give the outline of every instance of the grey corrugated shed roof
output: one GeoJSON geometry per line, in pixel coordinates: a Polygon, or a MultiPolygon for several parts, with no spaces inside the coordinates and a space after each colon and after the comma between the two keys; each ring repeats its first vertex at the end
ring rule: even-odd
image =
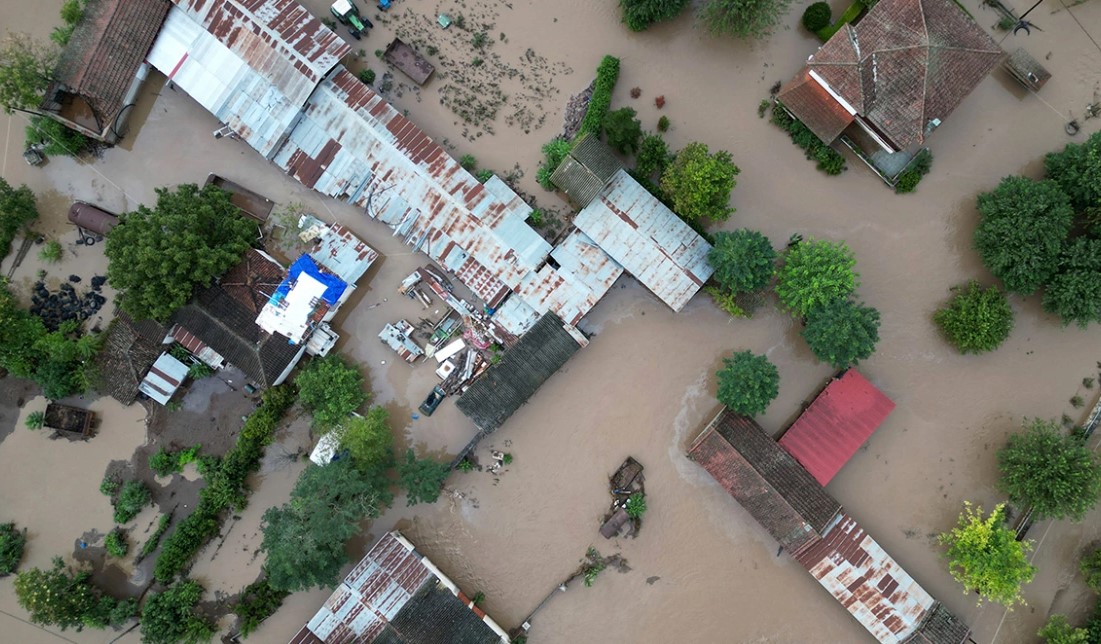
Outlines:
{"type": "Polygon", "coordinates": [[[905,641],[906,644],[961,644],[969,639],[971,628],[963,621],[938,602],[925,618],[918,631],[905,641]]]}
{"type": "Polygon", "coordinates": [[[504,353],[499,364],[491,366],[457,401],[458,408],[481,429],[487,432],[496,430],[537,391],[540,386],[565,364],[580,347],[575,339],[566,331],[560,318],[551,312],[541,318],[514,346],[504,353]]]}
{"type": "Polygon", "coordinates": [[[611,150],[596,137],[585,135],[575,143],[569,154],[550,177],[550,181],[564,193],[577,208],[584,208],[593,200],[623,166],[611,150]]]}

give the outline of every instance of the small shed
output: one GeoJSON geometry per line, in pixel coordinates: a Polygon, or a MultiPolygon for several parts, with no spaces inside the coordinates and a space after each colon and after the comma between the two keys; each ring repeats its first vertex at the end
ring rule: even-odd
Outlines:
{"type": "Polygon", "coordinates": [[[209,174],[204,185],[213,185],[229,193],[231,202],[244,215],[262,223],[266,222],[275,206],[273,201],[228,179],[215,174],[209,174]]]}
{"type": "Polygon", "coordinates": [[[166,405],[186,379],[189,369],[185,364],[166,352],[161,354],[152,366],[139,386],[139,390],[161,405],[166,405]]]}
{"type": "Polygon", "coordinates": [[[1025,50],[1018,47],[1014,52],[1007,57],[1004,63],[1005,69],[1020,83],[1032,91],[1038,91],[1051,77],[1051,73],[1045,68],[1025,50]]]}
{"type": "Polygon", "coordinates": [[[412,47],[400,39],[396,37],[387,47],[383,56],[384,60],[393,65],[419,85],[424,85],[435,70],[435,66],[415,51],[412,47]]]}
{"type": "Polygon", "coordinates": [[[585,134],[576,142],[570,152],[550,177],[550,181],[565,194],[572,204],[579,209],[585,207],[597,197],[603,189],[623,166],[611,149],[596,137],[585,134]]]}
{"type": "Polygon", "coordinates": [[[68,220],[77,226],[95,234],[105,235],[119,223],[118,217],[114,214],[82,201],[72,203],[68,213],[68,220]]]}
{"type": "Polygon", "coordinates": [[[43,420],[43,426],[49,429],[53,429],[57,434],[73,440],[88,438],[92,436],[92,426],[94,415],[91,411],[67,405],[52,402],[47,405],[43,420]]]}
{"type": "Polygon", "coordinates": [[[424,351],[412,338],[414,328],[408,321],[403,319],[393,324],[387,324],[379,334],[379,339],[386,344],[407,362],[411,364],[424,355],[424,351]]]}

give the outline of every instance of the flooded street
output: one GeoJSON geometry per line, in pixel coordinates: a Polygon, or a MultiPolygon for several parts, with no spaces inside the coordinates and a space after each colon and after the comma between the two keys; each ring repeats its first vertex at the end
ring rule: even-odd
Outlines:
{"type": "MultiPolygon", "coordinates": [[[[793,7],[781,32],[763,44],[712,39],[693,28],[690,15],[638,35],[620,26],[617,3],[572,1],[452,4],[400,0],[367,37],[352,70],[367,66],[382,75],[384,64],[372,54],[403,28],[458,62],[474,52],[455,52],[456,34],[415,26],[442,11],[492,18],[490,54],[523,68],[528,48],[546,60],[548,98],[527,98],[522,80],[501,82],[509,97],[489,135],[465,126],[439,98],[454,72],[444,65],[424,89],[413,91],[394,76],[393,102],[430,135],[502,174],[518,164],[525,174],[520,185],[544,206],[566,211],[565,203],[533,182],[540,146],[559,132],[565,100],[588,84],[602,55],[619,56],[622,70],[612,107],[634,106],[647,130],[668,115],[671,149],[696,140],[731,152],[741,171],[732,201],[738,211],[721,228],[759,228],[780,248],[793,233],[845,241],[856,251],[860,298],[882,312],[881,343],[860,370],[898,404],[876,434],[827,488],[927,591],[972,624],[976,642],[1029,642],[1051,611],[1081,622],[1094,601],[1075,569],[1079,553],[1101,537],[1101,510],[1078,523],[1035,524],[1038,574],[1024,592],[1028,604],[1005,617],[998,605],[979,608],[950,577],[934,536],[952,526],[965,498],[991,508],[997,501],[995,452],[1024,417],[1084,419],[1099,390],[1082,388],[1082,378],[1098,376],[1101,330],[1066,328],[1041,310],[1038,297],[1012,299],[1017,323],[1008,341],[992,355],[960,356],[941,339],[930,318],[958,282],[990,279],[971,247],[976,195],[1010,173],[1040,174],[1042,155],[1071,141],[1062,130],[1069,113],[1078,117],[1101,79],[1101,55],[1065,10],[1039,9],[1032,17],[1045,31],[1006,37],[1003,48],[1025,47],[1054,74],[1039,96],[1023,92],[1003,70],[995,70],[929,140],[936,161],[915,194],[896,196],[853,158],[841,177],[827,177],[755,109],[772,84],[792,76],[817,43],[797,25],[803,5],[793,7]],[[535,116],[528,125],[506,125],[505,115],[522,107],[535,116]],[[1067,400],[1078,394],[1087,410],[1073,409],[1067,400]]],[[[577,584],[553,596],[533,619],[530,642],[866,642],[866,632],[768,536],[706,473],[683,455],[686,447],[718,409],[713,376],[723,357],[743,348],[768,355],[781,373],[780,395],[758,422],[774,435],[785,429],[832,372],[815,361],[792,320],[768,301],[751,320],[730,320],[701,295],[676,315],[629,277],[623,277],[581,325],[594,339],[476,452],[484,464],[495,447],[516,459],[497,478],[486,472],[454,473],[436,505],[405,508],[403,499],[348,547],[356,560],[379,534],[396,526],[469,594],[485,592],[485,610],[507,629],[517,625],[574,570],[589,547],[627,558],[631,572],[604,571],[591,589],[577,584]],[[605,541],[596,530],[607,507],[607,476],[630,454],[646,466],[648,512],[637,540],[605,541]]],[[[154,72],[139,101],[128,139],[90,164],[55,157],[39,170],[21,160],[25,116],[0,117],[5,179],[29,185],[40,195],[41,231],[58,235],[75,253],[75,233],[62,223],[70,199],[82,198],[119,212],[155,200],[154,188],[224,175],[285,205],[299,202],[322,218],[346,224],[382,254],[337,322],[341,352],[361,364],[376,402],[390,409],[398,444],[443,459],[458,452],[477,432],[449,399],[431,419],[412,415],[437,379],[428,365],[408,366],[376,339],[384,323],[432,314],[395,291],[402,277],[427,261],[354,209],[309,192],[240,142],[210,136],[218,121],[154,72]]],[[[143,408],[101,399],[92,404],[104,416],[100,435],[86,444],[52,440],[22,427],[24,415],[45,405],[33,398],[19,410],[15,430],[0,440],[0,519],[28,527],[26,566],[46,567],[54,554],[70,555],[82,533],[111,529],[111,507],[97,487],[109,462],[129,458],[145,441],[143,408]]],[[[204,551],[191,572],[212,593],[235,593],[260,574],[259,527],[262,511],[285,500],[301,467],[284,456],[308,445],[307,427],[297,421],[271,447],[246,510],[225,524],[229,536],[204,551]]],[[[283,642],[315,612],[328,591],[295,594],[250,640],[283,642]]],[[[44,37],[60,3],[0,0],[5,26],[44,37]]],[[[25,623],[8,578],[0,580],[0,630],[20,642],[57,642],[56,637],[25,623]]],[[[1086,28],[1101,30],[1101,2],[1094,0],[1071,8],[1086,28]]],[[[101,245],[78,251],[82,276],[105,270],[101,245]]],[[[33,253],[15,275],[15,286],[30,285],[38,268],[33,253]]],[[[63,636],[78,642],[109,642],[119,633],[93,631],[63,636]]],[[[991,26],[998,15],[964,0],[981,25],[991,26]]],[[[1073,140],[1081,141],[1101,125],[1092,119],[1073,140]]],[[[312,12],[327,13],[325,0],[306,1],[312,12]]],[[[118,641],[139,642],[136,631],[118,641]]]]}

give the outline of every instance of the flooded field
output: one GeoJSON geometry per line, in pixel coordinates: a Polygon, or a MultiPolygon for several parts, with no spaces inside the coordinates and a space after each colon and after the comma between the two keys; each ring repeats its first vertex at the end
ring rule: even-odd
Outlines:
{"type": "MultiPolygon", "coordinates": [[[[1081,619],[1094,601],[1073,569],[1079,553],[1101,536],[1101,510],[1083,521],[1035,525],[1037,579],[1024,590],[1028,605],[1007,615],[997,606],[978,607],[948,575],[935,535],[951,526],[965,498],[991,507],[997,501],[995,452],[1024,417],[1080,417],[1067,400],[1078,393],[1092,406],[1098,391],[1081,389],[1082,378],[1098,376],[1101,331],[1066,328],[1041,311],[1038,298],[1013,298],[1017,324],[1008,342],[993,355],[960,357],[940,338],[929,318],[954,285],[972,278],[991,280],[969,246],[976,219],[974,197],[1009,173],[1039,174],[1041,155],[1070,141],[1062,129],[1070,115],[1079,117],[1101,79],[1101,55],[1066,10],[1038,9],[1032,17],[1045,31],[1006,37],[1003,48],[1025,47],[1055,75],[1038,96],[1025,93],[1000,69],[987,78],[930,140],[936,162],[914,195],[896,196],[854,160],[842,177],[825,177],[780,131],[755,115],[772,84],[791,76],[817,43],[796,26],[803,5],[792,7],[787,28],[765,43],[747,44],[713,39],[694,29],[689,15],[640,35],[625,31],[614,2],[448,3],[399,0],[369,35],[351,46],[365,50],[350,66],[385,71],[374,55],[398,31],[451,60],[419,91],[395,71],[389,96],[430,135],[502,174],[520,166],[522,187],[543,205],[565,211],[565,203],[533,182],[540,146],[559,132],[565,100],[588,84],[601,55],[616,54],[623,64],[612,107],[634,106],[648,130],[665,114],[673,124],[666,138],[674,149],[696,140],[730,151],[741,169],[728,228],[759,228],[779,247],[794,233],[847,241],[857,254],[861,298],[883,314],[879,352],[860,367],[898,406],[868,444],[827,488],[927,590],[973,624],[976,642],[1028,642],[1051,611],[1081,619]],[[498,73],[510,66],[538,81],[499,79],[503,99],[491,130],[463,123],[442,88],[495,80],[459,67],[476,56],[498,73]],[[438,30],[430,20],[439,12],[466,13],[468,33],[438,30]],[[474,23],[494,37],[484,53],[468,45],[474,23]]],[[[532,621],[531,642],[865,642],[865,631],[761,530],[743,509],[683,454],[685,447],[717,410],[712,375],[725,355],[742,348],[767,353],[781,372],[780,394],[759,423],[778,434],[832,372],[814,360],[791,320],[768,304],[752,320],[730,320],[702,296],[676,315],[626,276],[582,324],[596,336],[501,429],[478,447],[484,463],[492,447],[510,452],[516,460],[501,474],[455,473],[434,506],[395,507],[348,547],[355,558],[384,530],[398,527],[468,593],[485,592],[485,609],[507,629],[517,625],[575,568],[589,546],[627,558],[631,572],[605,571],[591,589],[578,586],[551,598],[532,621]],[[630,454],[646,466],[649,511],[638,539],[606,542],[596,530],[607,505],[606,477],[630,454]]],[[[26,182],[40,195],[41,231],[59,236],[73,256],[49,274],[58,283],[72,272],[88,277],[105,269],[101,245],[77,250],[75,232],[62,222],[70,199],[79,197],[117,211],[152,202],[156,186],[203,181],[209,171],[225,175],[285,205],[295,203],[350,226],[384,255],[338,321],[342,351],[362,365],[376,401],[390,410],[398,443],[443,458],[459,451],[476,432],[449,400],[429,419],[412,415],[436,379],[427,366],[408,367],[376,339],[385,322],[431,314],[396,292],[399,280],[425,261],[353,209],[308,192],[240,142],[210,136],[218,122],[155,73],[139,99],[129,139],[90,164],[55,158],[38,170],[21,161],[23,115],[0,118],[5,140],[1,174],[12,183],[26,182]]],[[[4,396],[0,430],[0,520],[14,520],[30,529],[25,566],[46,566],[54,554],[72,555],[82,534],[111,529],[110,506],[97,487],[110,462],[128,459],[146,443],[143,408],[97,399],[104,429],[89,443],[56,442],[22,428],[22,418],[45,403],[29,396],[20,410],[4,396]]],[[[192,573],[211,593],[232,594],[260,574],[258,519],[266,508],[284,501],[302,465],[285,457],[308,445],[307,427],[298,421],[271,448],[247,509],[197,561],[192,573]]],[[[328,592],[299,593],[251,639],[283,642],[315,611],[328,592]]],[[[25,623],[8,578],[0,581],[0,628],[13,642],[55,642],[56,636],[25,623]]],[[[5,26],[45,36],[59,0],[39,3],[33,15],[17,0],[0,0],[5,26]]],[[[1086,29],[1101,26],[1101,2],[1092,0],[1071,9],[1086,29]]],[[[16,287],[28,288],[39,268],[32,254],[14,275],[16,287]]],[[[110,642],[118,633],[64,633],[64,640],[110,642]]],[[[964,0],[981,25],[993,25],[996,13],[964,0]]],[[[328,12],[325,0],[306,1],[315,14],[328,12]]],[[[1079,141],[1101,125],[1086,120],[1079,141]]],[[[118,641],[138,642],[136,631],[118,641]]]]}

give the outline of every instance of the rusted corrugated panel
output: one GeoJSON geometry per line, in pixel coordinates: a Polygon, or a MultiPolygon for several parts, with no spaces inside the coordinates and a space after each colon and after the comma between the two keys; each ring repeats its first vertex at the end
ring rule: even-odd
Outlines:
{"type": "Polygon", "coordinates": [[[309,255],[322,266],[350,284],[356,284],[379,256],[378,252],[354,235],[350,230],[339,224],[334,224],[323,236],[316,249],[309,255]]]}
{"type": "Polygon", "coordinates": [[[821,541],[794,556],[878,641],[891,644],[902,642],[917,630],[935,603],[932,597],[846,513],[842,513],[839,520],[823,537],[821,541]]]}
{"type": "Polygon", "coordinates": [[[855,369],[849,369],[839,378],[833,379],[781,438],[778,443],[808,470],[822,485],[826,485],[871,436],[894,408],[895,404],[855,369]]]}
{"type": "Polygon", "coordinates": [[[573,223],[637,279],[675,311],[680,310],[713,273],[706,259],[711,246],[625,172],[620,170],[601,194],[577,215],[573,223]]]}

